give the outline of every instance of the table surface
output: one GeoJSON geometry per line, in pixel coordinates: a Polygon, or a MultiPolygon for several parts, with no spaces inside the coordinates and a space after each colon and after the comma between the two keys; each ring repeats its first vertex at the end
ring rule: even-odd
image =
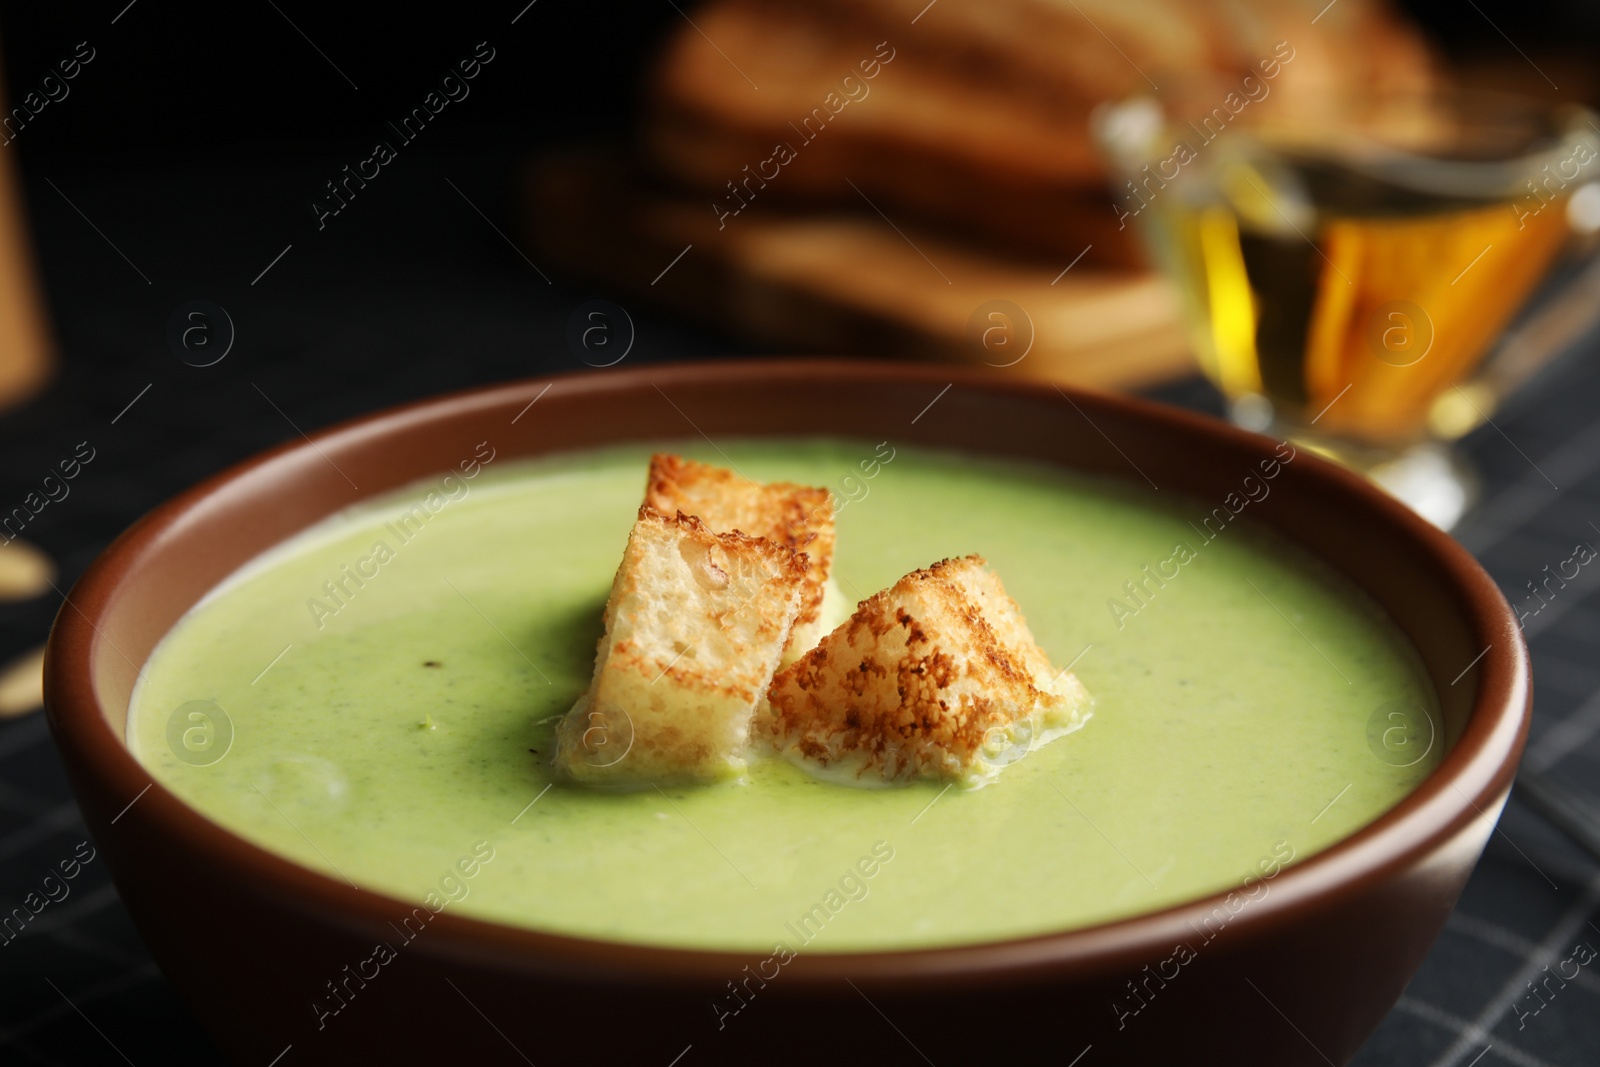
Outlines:
{"type": "MultiPolygon", "coordinates": [[[[302,206],[337,163],[128,170],[54,164],[26,173],[40,258],[64,355],[62,377],[45,397],[0,417],[0,506],[9,510],[85,440],[96,451],[65,499],[47,505],[25,532],[63,566],[62,590],[116,534],[151,506],[233,461],[336,420],[444,390],[581,367],[565,340],[568,318],[583,301],[613,294],[548,281],[508,236],[515,159],[492,151],[412,156],[320,232],[302,206]],[[211,368],[185,366],[164,339],[172,312],[194,298],[226,307],[237,333],[231,352],[211,368]]],[[[1514,798],[1436,947],[1356,1064],[1578,1066],[1600,1061],[1600,973],[1588,966],[1540,1006],[1526,984],[1585,944],[1600,947],[1600,867],[1514,798]]],[[[101,863],[89,862],[62,901],[52,904],[0,951],[0,1061],[8,1063],[218,1063],[219,1055],[148,955],[101,863]]],[[[1515,603],[1580,542],[1600,543],[1600,364],[1592,337],[1464,442],[1485,483],[1484,501],[1459,534],[1515,603]]],[[[1527,624],[1537,691],[1527,764],[1581,789],[1600,774],[1600,568],[1587,568],[1527,624]]],[[[41,714],[0,724],[0,908],[9,911],[87,836],[41,714]]],[[[624,301],[638,329],[629,364],[732,354],[739,346],[624,301]]],[[[63,599],[59,593],[0,607],[0,660],[39,645],[63,599]]],[[[1157,391],[1164,400],[1215,412],[1216,396],[1193,380],[1157,391]]],[[[463,1053],[482,1037],[463,1029],[463,1053]]]]}

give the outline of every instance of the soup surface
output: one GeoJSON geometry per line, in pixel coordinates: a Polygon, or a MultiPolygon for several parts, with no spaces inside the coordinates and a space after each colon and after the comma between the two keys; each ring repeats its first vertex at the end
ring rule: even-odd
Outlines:
{"type": "Polygon", "coordinates": [[[274,852],[372,891],[470,916],[613,940],[770,952],[776,944],[822,951],[944,945],[1041,933],[1125,917],[1245,883],[1258,898],[1282,864],[1325,848],[1390,808],[1434,767],[1439,746],[1417,736],[1404,760],[1368,741],[1392,707],[1435,708],[1414,651],[1374,606],[1324,567],[1238,518],[1204,524],[1212,506],[1161,491],[1090,480],[1052,468],[866,441],[663,442],[659,447],[735,467],[751,478],[828,485],[841,500],[835,575],[852,603],[941,558],[978,551],[993,564],[1058,668],[1070,664],[1096,700],[1088,725],[1011,765],[993,786],[971,791],[928,783],[874,790],[824,783],[779,760],[755,761],[745,781],[611,795],[554,782],[549,767],[555,721],[589,683],[602,606],[642,494],[647,446],[577,453],[532,463],[465,457],[461,471],[329,519],[247,565],[187,614],[154,652],[133,699],[129,731],[136,754],[162,783],[211,819],[274,852]]]}

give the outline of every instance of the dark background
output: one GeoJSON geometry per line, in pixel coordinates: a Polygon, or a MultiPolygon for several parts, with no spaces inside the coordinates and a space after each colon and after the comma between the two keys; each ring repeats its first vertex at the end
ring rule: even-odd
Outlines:
{"type": "MultiPolygon", "coordinates": [[[[57,379],[39,399],[0,414],[0,494],[17,501],[83,439],[98,451],[68,499],[45,509],[26,533],[60,563],[63,590],[114,536],[152,505],[248,454],[345,417],[448,389],[583,366],[564,340],[569,314],[588,298],[617,296],[561,274],[519,249],[519,165],[545,145],[627,133],[652,45],[682,21],[671,3],[603,4],[555,0],[476,7],[314,6],[299,0],[212,5],[116,0],[88,5],[0,4],[0,43],[12,103],[86,40],[97,55],[4,151],[20,160],[40,267],[61,354],[57,379]],[[322,231],[308,205],[342,166],[366,158],[374,141],[482,39],[497,50],[463,102],[453,103],[322,231]],[[194,298],[224,306],[237,329],[233,350],[215,367],[188,367],[169,350],[164,334],[174,309],[194,298]]],[[[1412,988],[1358,1061],[1363,1066],[1475,1062],[1547,1067],[1600,1062],[1600,984],[1591,976],[1524,1031],[1498,1006],[1525,970],[1556,961],[1595,919],[1600,890],[1596,867],[1515,800],[1450,925],[1412,988]]],[[[154,967],[100,867],[90,865],[70,900],[0,952],[0,1063],[216,1063],[206,1037],[154,967]]],[[[1600,376],[1593,339],[1465,444],[1486,477],[1488,505],[1460,534],[1514,599],[1544,563],[1567,557],[1571,532],[1600,511],[1600,376]],[[1522,451],[1562,482],[1562,495],[1548,498],[1522,451]]],[[[1406,5],[1455,53],[1489,62],[1497,79],[1548,90],[1516,50],[1528,51],[1568,94],[1584,94],[1600,49],[1600,5],[1422,0],[1406,5]]],[[[0,904],[9,907],[84,835],[40,715],[0,724],[0,904]]],[[[1592,581],[1532,643],[1538,689],[1534,743],[1600,715],[1600,610],[1592,581]]],[[[738,353],[740,343],[625,301],[639,329],[631,363],[738,353]]],[[[62,599],[0,604],[0,662],[41,643],[62,599]]],[[[1600,750],[1592,740],[1554,765],[1574,783],[1591,784],[1600,772],[1600,750]]],[[[1158,391],[1175,402],[1218,411],[1210,389],[1194,380],[1158,391]]],[[[477,1034],[463,1031],[463,1056],[478,1056],[477,1034]]]]}
{"type": "MultiPolygon", "coordinates": [[[[367,3],[327,5],[259,0],[225,6],[138,0],[117,19],[127,0],[88,4],[0,3],[0,33],[10,98],[14,102],[84,39],[100,52],[64,106],[51,108],[17,145],[28,164],[74,160],[110,165],[322,162],[330,152],[365,150],[375,129],[416,101],[444,68],[482,39],[503,50],[472,102],[428,138],[435,149],[523,148],[628,129],[651,47],[683,18],[670,2],[609,3],[538,0],[510,27],[527,2],[414,6],[367,3]]],[[[1526,3],[1509,0],[1408,0],[1400,5],[1453,55],[1515,59],[1515,49],[1587,63],[1600,55],[1600,6],[1584,0],[1526,3]]],[[[257,204],[260,211],[291,209],[282,221],[291,222],[299,203],[287,195],[282,202],[257,204]]],[[[1305,0],[1313,14],[1323,4],[1305,0]]]]}

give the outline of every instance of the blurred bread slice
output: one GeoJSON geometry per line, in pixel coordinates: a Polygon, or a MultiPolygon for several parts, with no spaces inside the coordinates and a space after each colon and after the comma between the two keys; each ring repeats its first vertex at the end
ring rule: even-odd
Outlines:
{"type": "Polygon", "coordinates": [[[1154,274],[1099,271],[1082,262],[1063,272],[1077,253],[1043,261],[955,242],[901,222],[898,231],[863,205],[856,215],[796,216],[761,201],[720,231],[705,196],[667,193],[644,182],[616,156],[599,150],[550,156],[529,172],[527,230],[537,255],[605,281],[613,289],[661,304],[766,346],[805,352],[871,352],[878,355],[986,364],[996,376],[1050,380],[1099,388],[1130,388],[1191,373],[1193,364],[1174,293],[1154,274]],[[1031,317],[1034,331],[1025,359],[984,349],[971,324],[982,306],[998,297],[1012,300],[1031,317]]]}
{"type": "Polygon", "coordinates": [[[713,533],[701,520],[681,513],[670,518],[646,505],[641,507],[607,602],[592,684],[557,727],[556,767],[574,780],[623,788],[661,782],[725,778],[743,772],[753,711],[772,677],[798,610],[806,575],[806,557],[770,541],[737,533],[713,533]]]}
{"type": "Polygon", "coordinates": [[[899,222],[909,213],[975,235],[1045,253],[1074,255],[1091,244],[1087,262],[1126,265],[1139,260],[1129,230],[1118,230],[1102,165],[1089,132],[1089,116],[1100,103],[1196,80],[1215,83],[1217,105],[1285,41],[1295,56],[1269,85],[1278,109],[1320,113],[1340,98],[1369,89],[1430,85],[1436,67],[1422,38],[1378,0],[1340,0],[1311,25],[1306,5],[1288,0],[1142,0],[943,0],[929,8],[923,0],[713,0],[694,9],[695,27],[685,26],[668,41],[653,78],[643,135],[646,152],[663,172],[711,197],[731,196],[728,183],[778,201],[858,205],[863,195],[899,222]],[[779,146],[788,145],[795,156],[768,181],[742,185],[779,146]]]}
{"type": "Polygon", "coordinates": [[[765,484],[752,481],[734,471],[668,454],[655,454],[650,460],[645,503],[662,514],[684,513],[699,518],[714,533],[739,532],[771,541],[800,554],[807,561],[798,612],[780,661],[786,665],[814,646],[828,628],[823,609],[831,572],[835,543],[833,500],[827,489],[782,482],[765,484]]]}
{"type": "Polygon", "coordinates": [[[772,744],[782,755],[830,779],[866,784],[921,778],[950,779],[977,786],[993,779],[1006,765],[1044,743],[1078,728],[1088,718],[1090,701],[1078,680],[1068,672],[1057,673],[1033,639],[1019,608],[981,556],[971,555],[910,573],[888,589],[863,601],[851,619],[824,638],[818,647],[774,678],[756,725],[757,740],[772,744]]]}
{"type": "Polygon", "coordinates": [[[1089,108],[1082,101],[1045,113],[1017,107],[1011,95],[992,81],[953,85],[949,72],[917,56],[900,34],[888,45],[894,56],[886,65],[874,56],[878,40],[847,19],[844,30],[785,5],[715,0],[696,9],[695,17],[728,60],[697,34],[679,34],[669,42],[657,69],[642,135],[644,154],[669,177],[706,194],[707,212],[714,200],[735,208],[727,183],[741,183],[769,157],[780,143],[796,154],[771,181],[739,187],[778,203],[864,206],[863,193],[903,223],[906,210],[957,228],[1047,253],[1078,252],[1093,243],[1089,262],[1131,266],[1140,256],[1102,196],[1098,212],[1081,195],[1101,173],[1087,134],[1089,108]],[[849,76],[867,92],[832,117],[824,103],[849,76]],[[729,63],[730,59],[761,87],[753,91],[729,63]],[[862,77],[861,63],[878,64],[874,78],[862,77]]]}
{"type": "Polygon", "coordinates": [[[1077,101],[1098,102],[1174,86],[1166,83],[1237,80],[1260,71],[1256,67],[1283,42],[1296,54],[1274,81],[1274,88],[1300,100],[1427,86],[1438,77],[1437,59],[1419,31],[1387,0],[1340,0],[1336,5],[1304,0],[970,0],[942,0],[929,11],[924,0],[734,0],[768,10],[804,11],[818,24],[834,27],[838,36],[889,37],[962,83],[981,81],[1003,87],[1020,103],[1059,110],[1077,101]]]}

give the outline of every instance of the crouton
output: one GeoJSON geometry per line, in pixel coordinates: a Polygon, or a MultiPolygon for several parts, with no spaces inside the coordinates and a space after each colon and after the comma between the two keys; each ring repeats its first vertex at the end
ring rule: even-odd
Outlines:
{"type": "Polygon", "coordinates": [[[680,512],[698,517],[713,531],[722,533],[736,530],[750,536],[764,538],[806,555],[808,563],[799,612],[781,661],[785,666],[810,649],[839,619],[828,617],[825,609],[835,545],[834,510],[829,490],[783,482],[766,484],[751,481],[733,471],[667,454],[656,454],[651,459],[644,503],[667,516],[680,512]]]}
{"type": "Polygon", "coordinates": [[[807,557],[770,541],[736,532],[714,534],[701,520],[680,512],[672,519],[645,504],[630,535],[606,608],[591,686],[558,725],[556,767],[575,780],[619,786],[728,777],[743,772],[753,711],[770,681],[797,614],[807,570],[807,557]]]}
{"type": "Polygon", "coordinates": [[[757,736],[789,759],[829,779],[872,785],[918,778],[952,779],[974,787],[992,780],[1007,765],[1046,742],[1080,727],[1089,715],[1090,699],[1074,675],[1056,672],[1031,635],[1019,608],[981,557],[973,555],[918,570],[861,603],[853,616],[808,654],[775,676],[755,725],[757,736]]]}

